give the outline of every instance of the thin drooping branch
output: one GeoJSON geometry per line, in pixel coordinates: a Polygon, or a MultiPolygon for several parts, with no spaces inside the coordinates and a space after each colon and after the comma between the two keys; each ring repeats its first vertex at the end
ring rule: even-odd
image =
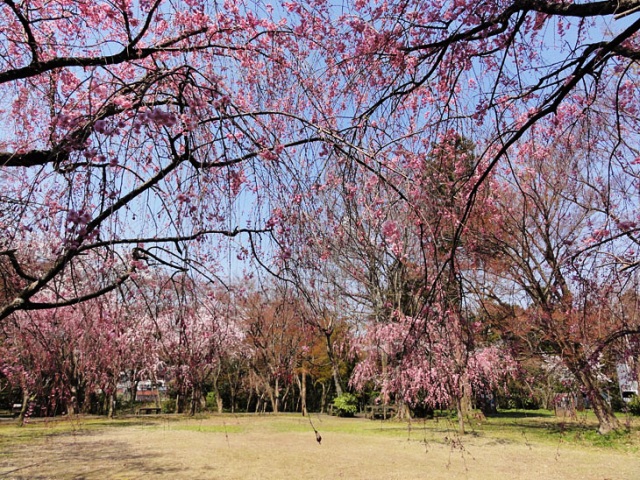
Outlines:
{"type": "Polygon", "coordinates": [[[17,258],[15,254],[17,250],[13,249],[12,250],[8,250],[0,252],[0,256],[4,256],[8,257],[11,264],[16,273],[22,278],[29,281],[35,281],[37,278],[25,272],[17,258]]]}
{"type": "MultiPolygon", "coordinates": [[[[79,304],[102,296],[114,290],[127,281],[136,270],[137,269],[133,266],[128,269],[126,273],[117,278],[114,282],[100,289],[96,290],[84,295],[74,297],[66,300],[62,300],[54,302],[35,302],[27,301],[22,304],[20,310],[42,310],[65,307],[79,304]]],[[[0,312],[0,319],[4,318],[0,312]]]]}
{"type": "Polygon", "coordinates": [[[593,57],[584,66],[580,65],[562,86],[547,98],[547,105],[536,112],[520,127],[505,138],[501,136],[501,146],[498,151],[493,157],[486,168],[484,168],[470,193],[460,222],[456,230],[454,238],[454,244],[449,261],[453,261],[454,251],[458,246],[464,228],[474,206],[475,200],[482,185],[487,179],[500,160],[505,156],[513,145],[528,131],[543,118],[556,112],[558,107],[582,79],[596,71],[598,67],[608,60],[610,54],[617,48],[640,30],[640,19],[636,21],[611,41],[603,45],[593,57]]]}
{"type": "Polygon", "coordinates": [[[32,57],[32,63],[38,63],[39,59],[38,44],[35,38],[29,21],[17,6],[13,0],[4,0],[16,16],[21,24],[24,30],[27,37],[27,41],[32,57]]]}

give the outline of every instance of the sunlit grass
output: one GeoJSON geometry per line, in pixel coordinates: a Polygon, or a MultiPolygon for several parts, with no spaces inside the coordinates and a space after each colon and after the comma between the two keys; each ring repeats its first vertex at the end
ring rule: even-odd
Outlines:
{"type": "Polygon", "coordinates": [[[562,444],[570,446],[609,448],[626,450],[635,452],[640,450],[640,418],[619,415],[619,420],[624,427],[623,431],[614,432],[604,435],[597,433],[597,419],[592,411],[577,412],[575,416],[569,417],[556,417],[553,412],[545,410],[511,410],[503,411],[482,421],[471,421],[469,425],[469,431],[488,437],[528,443],[533,442],[548,444],[562,444]]]}
{"type": "Polygon", "coordinates": [[[58,419],[34,419],[22,426],[10,421],[0,423],[0,447],[6,444],[29,443],[48,436],[75,435],[113,428],[141,427],[159,429],[228,434],[260,432],[312,434],[314,428],[326,435],[332,433],[371,437],[395,437],[412,441],[447,443],[454,437],[464,441],[464,437],[480,439],[495,444],[517,443],[521,444],[538,443],[550,445],[562,444],[566,446],[606,448],[636,452],[640,451],[640,419],[632,417],[619,417],[625,427],[624,431],[603,435],[597,433],[597,421],[592,412],[579,412],[574,418],[560,418],[546,410],[510,410],[485,418],[479,416],[467,419],[465,436],[459,436],[457,420],[447,412],[437,412],[434,419],[386,420],[369,420],[362,418],[341,418],[311,413],[310,417],[304,417],[299,414],[244,414],[200,415],[196,417],[173,415],[130,417],[111,419],[99,417],[77,417],[58,419]]]}

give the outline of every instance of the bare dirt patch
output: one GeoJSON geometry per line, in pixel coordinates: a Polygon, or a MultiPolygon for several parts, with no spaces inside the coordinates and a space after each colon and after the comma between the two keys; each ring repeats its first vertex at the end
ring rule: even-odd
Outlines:
{"type": "Polygon", "coordinates": [[[67,426],[35,424],[20,430],[12,426],[0,425],[0,478],[21,479],[140,479],[144,478],[257,479],[307,478],[312,479],[453,479],[637,479],[640,471],[640,458],[634,449],[601,448],[570,445],[563,441],[547,442],[527,439],[525,434],[500,436],[496,431],[479,429],[461,439],[446,422],[414,422],[411,427],[400,423],[316,416],[311,417],[323,438],[319,446],[307,419],[294,415],[237,416],[226,415],[195,419],[155,418],[136,422],[126,421],[90,425],[81,421],[67,426]]]}

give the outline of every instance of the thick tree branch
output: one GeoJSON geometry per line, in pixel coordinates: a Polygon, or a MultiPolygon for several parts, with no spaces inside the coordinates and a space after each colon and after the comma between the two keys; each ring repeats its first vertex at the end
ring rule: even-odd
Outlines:
{"type": "Polygon", "coordinates": [[[599,16],[616,15],[621,15],[640,6],[640,0],[610,0],[582,3],[560,1],[538,0],[519,0],[514,3],[517,9],[527,11],[533,11],[550,15],[576,17],[583,18],[599,16]]]}
{"type": "Polygon", "coordinates": [[[28,167],[41,166],[53,163],[61,163],[69,159],[69,153],[64,151],[48,150],[34,150],[23,153],[7,152],[0,152],[0,167],[28,167]]]}
{"type": "MultiPolygon", "coordinates": [[[[208,27],[204,27],[197,30],[191,31],[161,43],[153,47],[141,48],[135,48],[135,45],[128,45],[118,54],[93,57],[59,57],[48,60],[35,62],[27,66],[0,72],[0,84],[36,76],[45,72],[60,68],[71,67],[93,67],[114,65],[134,60],[138,60],[146,58],[154,54],[170,50],[175,44],[208,31],[208,27]]],[[[192,50],[197,47],[186,47],[180,51],[187,51],[192,50]]]]}

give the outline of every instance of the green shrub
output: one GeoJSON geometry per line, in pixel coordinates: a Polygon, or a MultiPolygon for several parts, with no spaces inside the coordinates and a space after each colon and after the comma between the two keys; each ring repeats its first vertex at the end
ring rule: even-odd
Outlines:
{"type": "Polygon", "coordinates": [[[206,396],[206,409],[210,411],[215,411],[217,408],[217,404],[215,392],[208,392],[206,396]]]}
{"type": "Polygon", "coordinates": [[[333,406],[335,411],[338,416],[343,417],[353,417],[357,411],[357,398],[355,395],[348,393],[343,393],[343,394],[335,398],[333,402],[333,406]]]}
{"type": "Polygon", "coordinates": [[[163,402],[161,407],[163,413],[174,413],[176,408],[176,400],[172,398],[169,398],[163,402]]]}
{"type": "Polygon", "coordinates": [[[636,395],[631,400],[631,401],[626,404],[628,411],[632,414],[638,416],[640,416],[640,397],[636,395]]]}
{"type": "Polygon", "coordinates": [[[134,405],[132,401],[130,400],[124,400],[122,396],[117,396],[116,399],[116,411],[133,411],[134,409],[134,405]]]}

